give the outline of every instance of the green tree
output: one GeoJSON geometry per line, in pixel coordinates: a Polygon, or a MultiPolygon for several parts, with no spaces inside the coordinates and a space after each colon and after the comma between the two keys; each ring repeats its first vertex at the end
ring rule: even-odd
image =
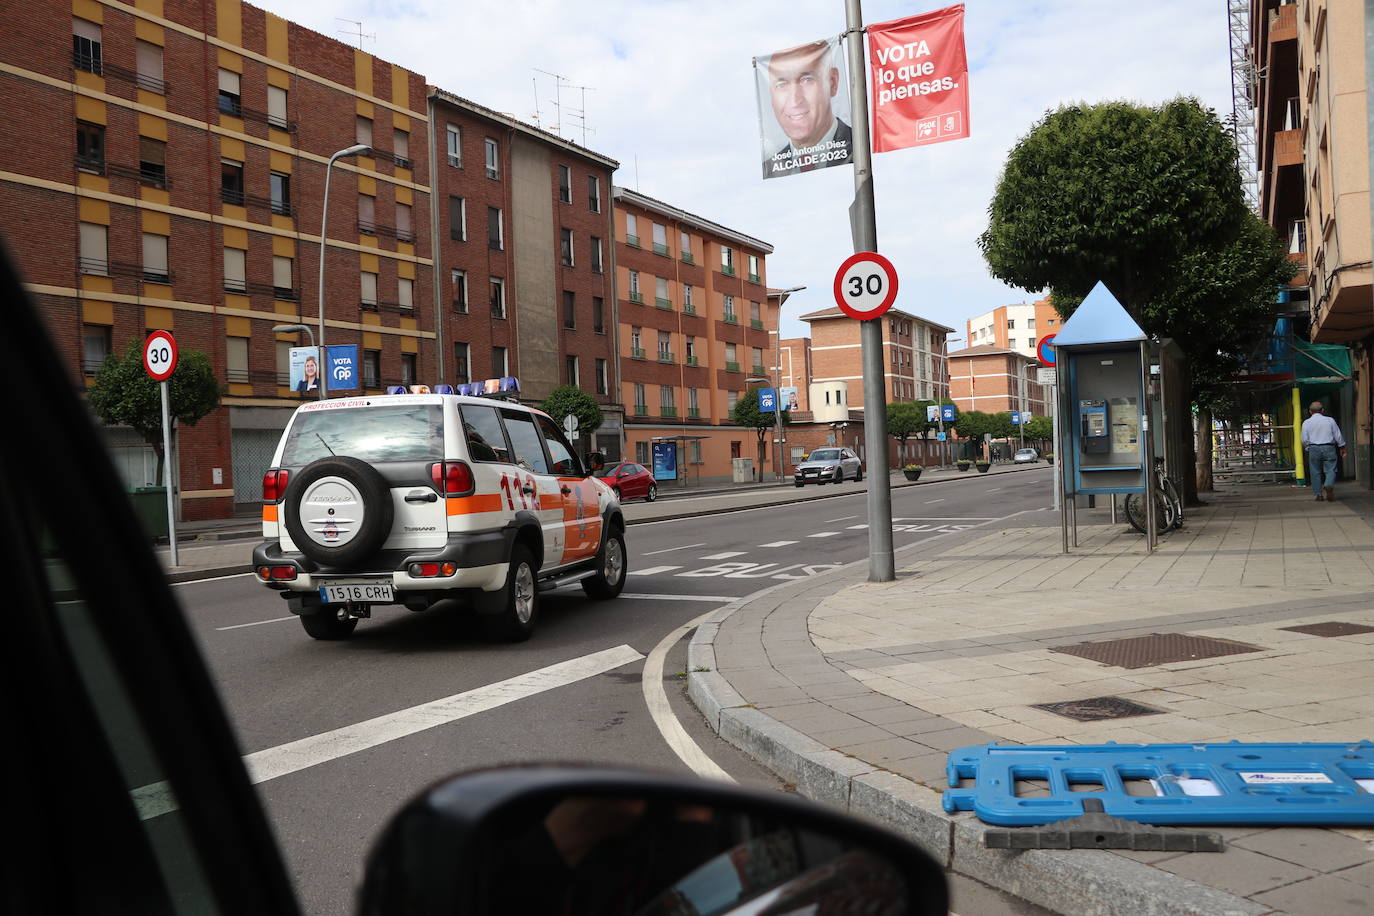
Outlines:
{"type": "MultiPolygon", "coordinates": [[[[739,399],[730,413],[732,422],[739,426],[754,429],[757,435],[758,444],[757,479],[762,482],[764,443],[769,430],[773,429],[775,424],[775,412],[760,410],[758,404],[758,387],[747,390],[739,399]]],[[[782,411],[780,414],[782,426],[790,425],[790,411],[782,411]]]]}
{"type": "MultiPolygon", "coordinates": [[[[989,225],[978,241],[994,277],[1029,291],[1049,289],[1057,313],[1067,318],[1097,282],[1102,281],[1147,333],[1176,340],[1188,358],[1193,400],[1203,406],[1219,391],[1272,326],[1272,305],[1277,288],[1291,280],[1294,270],[1274,232],[1245,206],[1238,173],[1234,137],[1212,111],[1191,98],[1179,98],[1154,108],[1121,102],[1063,107],[1046,115],[1011,151],[989,208],[989,225]]],[[[1194,475],[1186,475],[1188,495],[1195,493],[1194,475]]]]}
{"type": "Polygon", "coordinates": [[[994,421],[992,416],[980,411],[971,410],[960,412],[954,423],[954,427],[961,439],[965,440],[961,453],[966,457],[971,458],[982,454],[984,435],[994,433],[994,421]]]}
{"type": "MultiPolygon", "coordinates": [[[[143,339],[133,339],[122,353],[111,354],[95,375],[88,391],[88,401],[94,414],[105,424],[131,427],[153,448],[157,458],[157,480],[163,480],[165,456],[163,448],[160,384],[148,376],[143,364],[143,339]]],[[[225,388],[216,377],[209,358],[202,350],[180,350],[176,369],[169,380],[169,410],[174,427],[178,424],[192,426],[218,406],[225,388]]]]}
{"type": "Polygon", "coordinates": [[[561,426],[568,413],[574,415],[578,421],[578,438],[588,437],[586,441],[591,441],[589,437],[602,425],[603,419],[602,409],[594,397],[576,386],[564,385],[553,389],[539,407],[561,426]]]}
{"type": "Polygon", "coordinates": [[[888,434],[898,440],[900,446],[899,450],[905,459],[905,450],[907,439],[914,435],[923,433],[926,428],[925,411],[923,406],[910,402],[893,402],[886,405],[887,423],[888,434]]]}
{"type": "Polygon", "coordinates": [[[1027,440],[1033,440],[1043,443],[1051,443],[1053,439],[1053,423],[1050,417],[1036,415],[1025,426],[1025,436],[1027,440]]]}

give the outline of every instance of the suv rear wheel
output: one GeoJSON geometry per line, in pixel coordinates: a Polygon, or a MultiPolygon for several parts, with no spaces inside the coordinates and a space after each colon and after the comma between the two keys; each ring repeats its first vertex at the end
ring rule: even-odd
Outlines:
{"type": "Polygon", "coordinates": [[[358,620],[352,617],[339,619],[336,610],[329,607],[323,607],[313,614],[301,614],[300,620],[308,635],[317,640],[341,640],[349,638],[355,630],[358,620]]]}
{"type": "Polygon", "coordinates": [[[521,642],[529,639],[533,632],[538,612],[538,593],[535,563],[529,549],[517,542],[511,552],[506,583],[502,591],[482,597],[495,604],[497,610],[484,616],[483,623],[487,634],[493,639],[509,642],[521,642]]]}

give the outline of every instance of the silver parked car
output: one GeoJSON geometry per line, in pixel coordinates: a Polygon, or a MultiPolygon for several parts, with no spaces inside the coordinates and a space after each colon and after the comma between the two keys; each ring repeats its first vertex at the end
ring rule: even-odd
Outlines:
{"type": "Polygon", "coordinates": [[[801,487],[808,483],[839,483],[850,477],[856,481],[861,481],[863,477],[862,462],[852,449],[845,447],[825,447],[814,450],[801,462],[794,469],[794,483],[796,487],[801,487]]]}
{"type": "Polygon", "coordinates": [[[1014,454],[1013,462],[1017,464],[1024,463],[1037,463],[1041,457],[1037,449],[1027,447],[1019,450],[1014,454]]]}

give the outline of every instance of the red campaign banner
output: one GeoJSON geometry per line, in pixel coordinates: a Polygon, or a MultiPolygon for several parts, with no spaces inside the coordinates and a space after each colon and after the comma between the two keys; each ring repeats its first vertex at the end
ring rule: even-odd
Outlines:
{"type": "Polygon", "coordinates": [[[869,26],[869,65],[873,103],[872,151],[885,152],[969,137],[968,72],[963,30],[965,8],[962,3],[939,10],[869,26]]]}

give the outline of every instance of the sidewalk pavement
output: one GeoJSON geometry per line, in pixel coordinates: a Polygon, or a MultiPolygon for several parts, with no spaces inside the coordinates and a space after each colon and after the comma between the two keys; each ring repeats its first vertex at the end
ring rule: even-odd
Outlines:
{"type": "MultiPolygon", "coordinates": [[[[776,504],[823,499],[864,491],[868,484],[866,480],[841,484],[811,485],[798,489],[791,483],[746,484],[733,487],[662,495],[653,504],[636,499],[623,505],[627,524],[663,521],[765,507],[776,504]]],[[[252,546],[261,536],[261,522],[258,517],[241,515],[234,518],[177,523],[178,565],[172,566],[165,535],[156,549],[171,582],[183,582],[249,572],[252,546]]],[[[894,473],[891,487],[923,486],[978,476],[976,471],[961,472],[952,468],[926,470],[918,482],[907,482],[899,471],[894,473]]],[[[1013,473],[1048,467],[1041,463],[1025,465],[999,464],[990,469],[989,474],[1013,473]]]]}
{"type": "Polygon", "coordinates": [[[719,734],[765,763],[805,795],[884,822],[920,843],[947,867],[1061,914],[1294,914],[1370,913],[1374,890],[1374,829],[1223,827],[1223,853],[1124,852],[1091,850],[998,851],[982,847],[983,824],[970,813],[945,815],[940,804],[948,752],[967,745],[1291,741],[1343,742],[1374,738],[1374,528],[1357,512],[1371,501],[1314,502],[1310,490],[1252,484],[1219,491],[1149,556],[1141,534],[1108,520],[1106,509],[1080,510],[1079,547],[1062,556],[1058,514],[1039,509],[1007,520],[1001,530],[975,529],[899,551],[895,583],[867,583],[867,561],[728,605],[697,630],[689,650],[690,694],[719,734]],[[1186,634],[1248,644],[1240,653],[1125,668],[1052,650],[1075,644],[1158,633],[1186,634]],[[1030,707],[1036,704],[1118,696],[1163,712],[1085,723],[1030,707]],[[1370,631],[1326,638],[1287,628],[1330,621],[1366,626],[1370,631]]]}

